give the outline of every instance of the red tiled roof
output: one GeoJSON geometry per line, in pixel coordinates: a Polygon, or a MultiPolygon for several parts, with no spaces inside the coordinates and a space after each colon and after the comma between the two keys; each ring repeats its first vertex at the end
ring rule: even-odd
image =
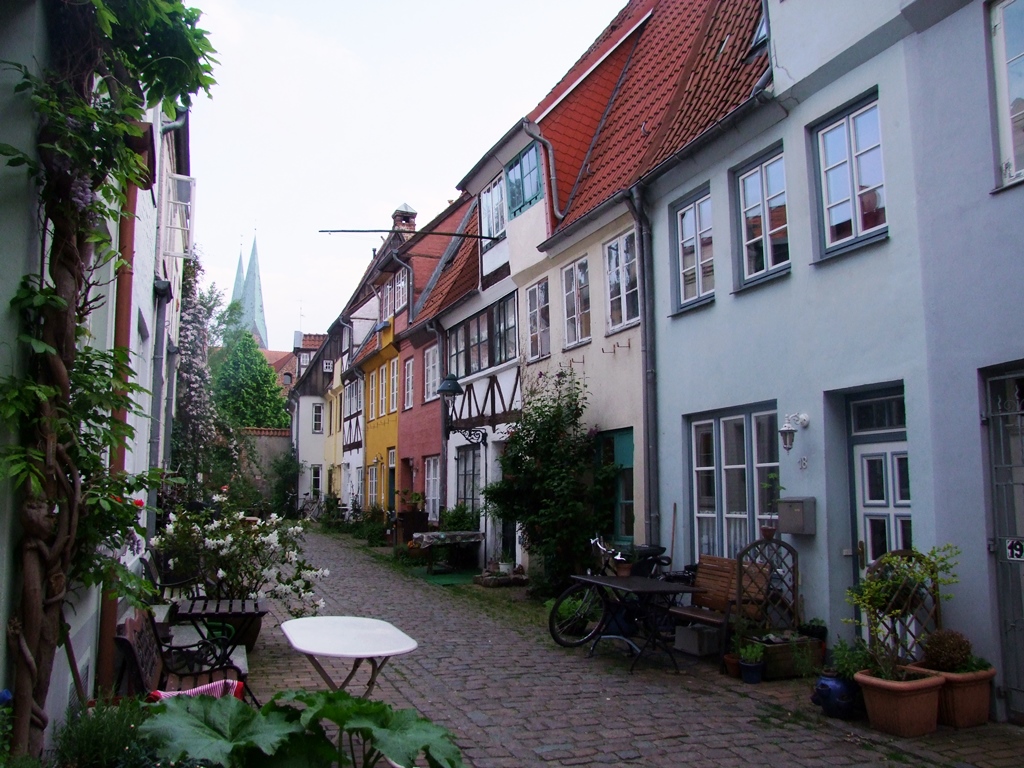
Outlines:
{"type": "MultiPolygon", "coordinates": [[[[475,238],[467,238],[462,240],[456,253],[443,269],[417,317],[417,325],[433,317],[446,308],[477,288],[479,281],[479,247],[480,241],[475,238]]],[[[469,217],[465,230],[465,234],[474,235],[479,233],[478,218],[474,211],[469,217]]]]}
{"type": "Polygon", "coordinates": [[[304,333],[302,339],[302,349],[311,350],[318,350],[328,338],[328,334],[312,334],[304,333]]]}
{"type": "Polygon", "coordinates": [[[372,332],[353,360],[350,367],[356,367],[374,354],[380,349],[379,340],[379,333],[372,332]]]}
{"type": "MultiPolygon", "coordinates": [[[[761,10],[761,0],[658,0],[627,63],[625,76],[589,157],[581,171],[564,219],[558,226],[561,231],[640,178],[642,174],[687,144],[747,99],[767,64],[764,56],[745,62],[761,10]]],[[[647,0],[632,0],[631,7],[647,8],[647,0]]],[[[541,125],[547,131],[547,119],[541,125]]]]}
{"type": "Polygon", "coordinates": [[[294,355],[292,351],[279,351],[260,349],[267,361],[276,372],[279,368],[287,363],[287,358],[294,355]]]}
{"type": "Polygon", "coordinates": [[[434,231],[448,233],[456,232],[465,218],[467,209],[472,203],[472,197],[465,192],[458,199],[399,248],[402,259],[408,261],[413,267],[415,284],[413,296],[419,296],[430,280],[438,261],[450,247],[452,237],[448,236],[422,234],[434,231]]]}

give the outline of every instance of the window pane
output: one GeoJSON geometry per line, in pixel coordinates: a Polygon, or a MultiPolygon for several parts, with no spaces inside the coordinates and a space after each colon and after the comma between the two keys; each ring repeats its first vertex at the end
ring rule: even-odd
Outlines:
{"type": "Polygon", "coordinates": [[[869,559],[873,561],[879,558],[889,550],[887,524],[886,518],[869,518],[866,522],[868,530],[868,539],[869,559]]]}
{"type": "Polygon", "coordinates": [[[908,456],[904,455],[896,455],[894,460],[896,476],[896,501],[901,502],[908,502],[911,500],[909,475],[909,465],[908,456]]]}
{"type": "Polygon", "coordinates": [[[830,242],[835,242],[852,236],[852,206],[848,203],[843,203],[839,205],[829,209],[828,214],[830,237],[830,242]]]}
{"type": "Polygon", "coordinates": [[[886,489],[886,472],[884,457],[864,457],[864,475],[863,480],[865,487],[865,503],[885,503],[887,498],[886,489]]]}
{"type": "Polygon", "coordinates": [[[858,190],[880,185],[883,181],[882,160],[880,147],[876,147],[857,157],[856,163],[857,167],[857,174],[858,190]]]}
{"type": "Polygon", "coordinates": [[[842,164],[826,172],[827,202],[830,206],[850,198],[850,183],[848,171],[846,164],[842,164]]]}
{"type": "Polygon", "coordinates": [[[765,268],[765,264],[763,242],[758,240],[747,246],[747,275],[753,275],[762,272],[765,268]]]}
{"type": "Polygon", "coordinates": [[[741,465],[745,464],[745,424],[743,418],[722,420],[723,452],[723,464],[729,466],[741,465]]]}
{"type": "Polygon", "coordinates": [[[766,194],[772,196],[785,191],[785,185],[784,164],[781,157],[772,161],[765,166],[766,194]]]}
{"type": "Polygon", "coordinates": [[[744,207],[748,207],[760,202],[761,196],[761,182],[760,171],[757,170],[744,177],[742,181],[743,201],[744,207]]]}
{"type": "Polygon", "coordinates": [[[785,194],[781,194],[770,199],[768,204],[769,216],[769,231],[773,232],[786,226],[787,222],[786,205],[786,199],[785,194]]]}
{"type": "Polygon", "coordinates": [[[826,169],[846,160],[847,155],[847,148],[846,131],[845,122],[827,131],[822,134],[822,142],[823,164],[826,169]]]}
{"type": "Polygon", "coordinates": [[[883,225],[886,221],[884,192],[884,188],[880,187],[876,189],[868,191],[859,196],[859,201],[861,212],[861,229],[865,231],[883,225]]]}
{"type": "Polygon", "coordinates": [[[681,254],[681,265],[684,270],[692,269],[696,263],[696,242],[692,239],[685,242],[682,247],[681,254]]]}
{"type": "Polygon", "coordinates": [[[1003,18],[1005,43],[1008,59],[1024,53],[1024,2],[1018,0],[1003,7],[1003,18]]]}
{"type": "Polygon", "coordinates": [[[898,546],[902,549],[911,549],[913,546],[912,531],[912,523],[910,518],[897,518],[896,523],[899,535],[898,546]]]}
{"type": "Polygon", "coordinates": [[[702,424],[694,427],[694,432],[696,460],[696,466],[701,467],[705,467],[714,466],[714,449],[712,424],[702,424]]]}
{"type": "Polygon", "coordinates": [[[881,144],[877,105],[853,117],[854,131],[854,151],[857,153],[881,144]]]}
{"type": "Polygon", "coordinates": [[[697,278],[695,268],[684,272],[682,276],[682,297],[684,301],[696,297],[696,282],[697,278]]]}
{"type": "Polygon", "coordinates": [[[745,515],[747,511],[747,494],[746,469],[737,468],[724,470],[725,509],[726,513],[741,513],[745,515]]]}
{"type": "Polygon", "coordinates": [[[685,241],[693,238],[695,234],[695,222],[694,209],[691,207],[680,212],[679,219],[680,239],[685,241]]]}

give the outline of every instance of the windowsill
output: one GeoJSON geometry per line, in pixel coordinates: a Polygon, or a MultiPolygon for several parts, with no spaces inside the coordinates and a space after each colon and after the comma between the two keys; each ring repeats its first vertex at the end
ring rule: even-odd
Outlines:
{"type": "Polygon", "coordinates": [[[764,285],[790,275],[791,271],[791,263],[787,262],[784,266],[776,267],[764,274],[750,279],[734,290],[732,293],[734,295],[758,288],[764,285]]]}
{"type": "Polygon", "coordinates": [[[715,296],[713,292],[711,294],[690,300],[686,303],[676,308],[669,316],[676,317],[704,308],[713,304],[715,300],[715,296]]]}
{"type": "Polygon", "coordinates": [[[878,243],[884,242],[889,239],[888,229],[861,237],[855,240],[827,250],[817,259],[811,262],[816,265],[826,263],[834,259],[862,250],[878,243]]]}
{"type": "Polygon", "coordinates": [[[605,335],[606,338],[627,330],[640,326],[640,320],[638,317],[637,319],[626,322],[608,330],[605,335]]]}
{"type": "Polygon", "coordinates": [[[588,345],[592,342],[592,338],[589,338],[576,342],[570,345],[566,345],[562,347],[562,351],[566,352],[588,345]]]}
{"type": "Polygon", "coordinates": [[[990,195],[996,195],[1005,192],[1012,188],[1018,187],[1024,185],[1024,175],[1022,177],[1009,181],[991,190],[990,195]]]}
{"type": "Polygon", "coordinates": [[[527,366],[547,360],[551,358],[550,352],[533,358],[529,358],[525,361],[527,366]]]}
{"type": "Polygon", "coordinates": [[[506,231],[503,231],[492,240],[481,240],[481,253],[485,252],[506,239],[506,231]]]}
{"type": "Polygon", "coordinates": [[[508,221],[511,221],[524,213],[543,198],[543,194],[538,194],[536,197],[529,201],[525,202],[515,211],[509,211],[508,221]]]}
{"type": "Polygon", "coordinates": [[[423,401],[425,403],[433,402],[434,401],[440,399],[440,395],[435,394],[429,397],[425,397],[423,401]]]}

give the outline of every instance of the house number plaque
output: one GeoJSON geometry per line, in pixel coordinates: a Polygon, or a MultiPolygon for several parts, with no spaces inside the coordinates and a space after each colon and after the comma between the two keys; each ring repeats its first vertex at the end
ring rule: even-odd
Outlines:
{"type": "Polygon", "coordinates": [[[1024,561],[1024,539],[1016,538],[1008,538],[1006,541],[1006,556],[1008,561],[1024,561]]]}

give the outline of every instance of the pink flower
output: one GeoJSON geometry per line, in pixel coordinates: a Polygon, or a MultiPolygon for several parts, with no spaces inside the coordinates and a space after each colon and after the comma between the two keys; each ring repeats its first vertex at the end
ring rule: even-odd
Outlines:
{"type": "Polygon", "coordinates": [[[136,499],[132,501],[134,502],[133,503],[136,507],[141,508],[145,506],[145,502],[141,499],[136,499]]]}

